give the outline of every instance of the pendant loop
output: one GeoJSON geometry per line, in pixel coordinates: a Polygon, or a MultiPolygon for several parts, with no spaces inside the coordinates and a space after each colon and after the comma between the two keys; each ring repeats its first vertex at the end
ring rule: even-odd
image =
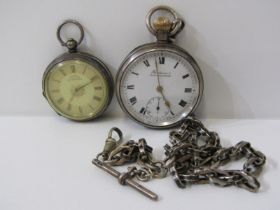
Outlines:
{"type": "Polygon", "coordinates": [[[146,25],[149,31],[158,38],[159,42],[165,39],[174,38],[184,27],[184,21],[178,17],[178,14],[171,8],[167,6],[158,6],[153,8],[152,8],[148,13],[146,17],[146,25]],[[156,11],[165,11],[169,13],[173,16],[173,20],[171,20],[167,17],[163,17],[161,16],[157,18],[157,20],[152,23],[152,17],[156,11]]]}
{"type": "Polygon", "coordinates": [[[84,37],[84,31],[82,26],[78,21],[72,20],[66,20],[58,27],[56,35],[57,35],[57,39],[58,39],[62,46],[64,46],[68,48],[70,52],[74,52],[76,51],[76,47],[81,43],[84,37]],[[66,41],[64,41],[61,37],[61,29],[67,24],[73,24],[79,28],[80,32],[80,37],[78,41],[72,38],[70,38],[66,41]]]}

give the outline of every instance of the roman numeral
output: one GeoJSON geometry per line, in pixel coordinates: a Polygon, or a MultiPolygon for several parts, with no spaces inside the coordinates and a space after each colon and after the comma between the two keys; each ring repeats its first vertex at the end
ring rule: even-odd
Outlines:
{"type": "Polygon", "coordinates": [[[73,74],[74,73],[75,73],[76,70],[74,65],[71,65],[70,68],[73,74]]]}
{"type": "Polygon", "coordinates": [[[60,97],[57,101],[58,104],[62,104],[64,100],[65,99],[61,97],[61,99],[60,97]]]}
{"type": "Polygon", "coordinates": [[[87,65],[85,65],[85,67],[82,73],[83,74],[85,74],[87,67],[87,65]]]}
{"type": "Polygon", "coordinates": [[[146,111],[147,110],[143,107],[142,107],[139,112],[144,115],[145,115],[146,111]]]}
{"type": "Polygon", "coordinates": [[[98,86],[93,88],[96,90],[102,90],[102,87],[100,86],[98,86]]]}
{"type": "Polygon", "coordinates": [[[132,105],[136,104],[137,100],[137,98],[135,97],[130,98],[129,100],[132,105]]]}
{"type": "Polygon", "coordinates": [[[184,79],[190,76],[188,75],[190,74],[185,74],[187,75],[183,75],[182,78],[184,79]]]}
{"type": "Polygon", "coordinates": [[[182,99],[179,103],[180,106],[185,107],[187,103],[187,102],[183,100],[182,99]]]}
{"type": "Polygon", "coordinates": [[[149,67],[150,65],[148,61],[149,60],[146,60],[142,62],[144,63],[146,67],[149,67]]]}
{"type": "Polygon", "coordinates": [[[176,69],[177,65],[178,67],[179,62],[177,62],[174,66],[173,68],[176,69]]]}
{"type": "Polygon", "coordinates": [[[93,110],[95,109],[91,106],[93,105],[88,104],[89,107],[93,110]]]}
{"type": "Polygon", "coordinates": [[[83,111],[80,105],[79,107],[79,111],[82,115],[83,113],[83,111]]]}
{"type": "Polygon", "coordinates": [[[139,74],[140,73],[132,72],[131,73],[138,76],[139,74]]]}
{"type": "Polygon", "coordinates": [[[98,101],[101,101],[101,98],[97,96],[95,96],[92,98],[98,101]]]}
{"type": "Polygon", "coordinates": [[[129,85],[128,84],[127,89],[134,89],[135,86],[133,85],[129,85]]]}
{"type": "Polygon", "coordinates": [[[159,64],[164,64],[165,62],[165,57],[159,57],[159,64]]]}
{"type": "Polygon", "coordinates": [[[98,77],[96,74],[95,76],[94,76],[89,80],[93,81],[99,78],[98,77]]]}
{"type": "Polygon", "coordinates": [[[192,90],[192,88],[185,88],[185,92],[188,93],[190,93],[192,90]]]}

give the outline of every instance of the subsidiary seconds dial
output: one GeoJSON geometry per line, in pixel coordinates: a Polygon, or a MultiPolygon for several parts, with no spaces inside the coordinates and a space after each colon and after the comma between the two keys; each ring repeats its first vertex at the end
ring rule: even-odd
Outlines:
{"type": "Polygon", "coordinates": [[[118,84],[118,98],[122,108],[134,119],[144,125],[150,127],[168,127],[172,126],[192,112],[192,111],[196,106],[200,98],[201,87],[200,86],[200,79],[195,68],[190,61],[183,56],[171,50],[159,50],[161,49],[141,54],[126,66],[119,72],[117,80],[118,84]]]}

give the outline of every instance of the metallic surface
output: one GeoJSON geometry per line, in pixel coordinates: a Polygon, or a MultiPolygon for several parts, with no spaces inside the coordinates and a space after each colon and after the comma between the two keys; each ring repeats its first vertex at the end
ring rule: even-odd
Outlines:
{"type": "Polygon", "coordinates": [[[184,117],[193,113],[199,104],[200,101],[203,94],[203,77],[200,69],[198,65],[191,55],[181,48],[173,44],[169,43],[149,43],[151,44],[146,44],[138,47],[131,52],[125,59],[121,65],[117,74],[116,79],[116,92],[118,101],[123,111],[128,114],[128,116],[135,120],[137,122],[147,127],[154,128],[168,128],[173,127],[179,124],[184,117]],[[157,51],[167,51],[178,55],[182,57],[189,62],[195,71],[199,81],[199,94],[196,102],[191,112],[186,112],[182,113],[180,119],[176,119],[173,121],[165,122],[158,126],[154,125],[149,125],[137,119],[130,114],[125,106],[121,97],[121,86],[122,78],[124,74],[128,69],[129,65],[134,61],[144,54],[152,52],[156,52],[157,51]]]}
{"type": "Polygon", "coordinates": [[[96,159],[93,159],[92,163],[103,170],[115,177],[118,178],[120,184],[125,185],[125,184],[132,187],[133,188],[147,197],[153,200],[157,200],[158,198],[157,194],[156,194],[138,183],[131,179],[129,174],[122,174],[111,167],[105,163],[100,161],[96,159]]]}
{"type": "Polygon", "coordinates": [[[115,170],[111,170],[111,166],[121,166],[127,164],[137,163],[138,167],[128,167],[128,172],[123,176],[132,178],[134,177],[141,181],[148,181],[153,178],[163,178],[170,174],[179,188],[184,188],[189,185],[196,184],[211,184],[223,187],[230,186],[236,186],[247,190],[251,192],[257,192],[260,187],[260,184],[256,177],[259,175],[266,161],[265,155],[259,151],[255,150],[248,142],[242,141],[235,145],[227,148],[222,147],[217,133],[210,131],[198,120],[192,117],[187,117],[182,123],[179,128],[170,132],[170,145],[166,144],[164,147],[166,157],[161,161],[155,161],[152,154],[153,148],[149,146],[143,138],[137,142],[130,140],[114,148],[110,153],[108,159],[101,159],[99,153],[95,160],[100,165],[105,164],[107,172],[117,177],[121,176],[115,170]],[[219,168],[230,162],[242,159],[246,159],[242,169],[226,170],[219,168]]]}
{"type": "Polygon", "coordinates": [[[52,107],[58,114],[75,121],[86,121],[94,119],[98,117],[106,110],[110,103],[113,95],[113,84],[114,86],[113,78],[109,70],[103,62],[97,58],[89,54],[81,52],[76,52],[78,53],[66,53],[61,55],[51,62],[48,66],[45,72],[44,72],[42,84],[44,97],[48,100],[47,96],[46,95],[45,84],[47,76],[47,74],[51,71],[54,66],[61,62],[68,60],[79,60],[84,61],[93,66],[97,69],[104,78],[106,81],[109,88],[109,96],[105,105],[101,111],[96,115],[91,117],[92,118],[80,119],[72,118],[68,116],[66,116],[62,113],[57,110],[56,109],[56,108],[49,103],[52,107]]]}
{"type": "MultiPolygon", "coordinates": [[[[141,181],[147,181],[153,178],[164,178],[167,174],[167,168],[164,167],[164,163],[160,161],[153,160],[152,154],[153,148],[147,145],[145,138],[140,138],[137,143],[133,140],[130,140],[124,143],[117,146],[107,154],[109,158],[104,158],[103,152],[98,154],[96,158],[107,164],[111,166],[119,166],[130,163],[138,163],[141,167],[140,169],[134,168],[131,172],[131,176],[135,177],[141,181]],[[99,157],[102,156],[102,159],[99,157]]],[[[107,143],[107,139],[105,145],[105,147],[107,143]]]]}
{"type": "Polygon", "coordinates": [[[153,35],[157,36],[157,31],[153,26],[152,22],[152,17],[155,12],[164,10],[165,11],[171,14],[172,14],[174,20],[172,21],[174,24],[174,26],[169,33],[170,38],[171,37],[173,37],[177,34],[182,30],[184,26],[184,21],[179,18],[177,13],[171,8],[167,6],[158,6],[153,8],[148,12],[148,13],[146,17],[146,25],[148,29],[153,35]]]}
{"type": "Polygon", "coordinates": [[[150,32],[157,37],[157,42],[153,43],[147,44],[142,45],[132,50],[122,63],[119,68],[116,79],[116,92],[118,101],[123,111],[128,114],[128,116],[140,124],[150,128],[169,128],[178,125],[183,118],[193,113],[199,104],[203,93],[203,77],[200,69],[198,65],[191,55],[183,49],[177,46],[171,42],[171,38],[175,38],[176,35],[182,30],[184,26],[184,22],[178,18],[177,14],[174,10],[169,7],[163,6],[159,6],[150,10],[146,18],[146,24],[150,32]],[[136,60],[140,57],[147,53],[154,52],[157,51],[164,51],[176,54],[182,57],[192,66],[198,78],[199,84],[199,94],[196,102],[193,108],[190,112],[186,111],[181,114],[180,118],[169,120],[168,122],[164,122],[159,125],[153,124],[155,125],[148,124],[137,118],[132,115],[128,110],[121,97],[121,85],[123,77],[126,71],[128,71],[129,66],[136,60]],[[154,13],[160,10],[164,10],[172,14],[174,18],[172,22],[173,26],[170,31],[161,30],[157,31],[152,26],[151,22],[151,18],[154,13]]]}
{"type": "Polygon", "coordinates": [[[234,185],[252,192],[255,192],[259,189],[260,185],[256,177],[261,171],[266,159],[265,155],[251,147],[250,143],[242,141],[232,147],[224,148],[221,146],[219,137],[217,133],[209,131],[199,120],[189,117],[183,121],[179,129],[170,132],[170,140],[171,146],[166,144],[164,148],[165,150],[166,158],[164,161],[166,167],[170,169],[171,174],[178,187],[183,188],[191,184],[212,183],[212,184],[225,187],[234,185]],[[235,170],[221,170],[219,166],[223,166],[232,161],[240,160],[242,158],[246,158],[243,169],[235,170]]]}
{"type": "Polygon", "coordinates": [[[57,37],[60,43],[65,46],[69,49],[69,53],[65,53],[59,56],[52,61],[47,67],[44,73],[42,83],[43,95],[57,114],[72,120],[77,121],[86,121],[94,119],[100,116],[108,107],[111,101],[113,95],[114,83],[113,78],[108,68],[101,60],[90,54],[82,52],[77,52],[76,48],[82,41],[84,37],[84,31],[82,25],[76,21],[72,20],[67,20],[58,27],[57,32],[57,37]],[[78,119],[74,117],[67,116],[63,113],[56,109],[56,107],[52,105],[47,97],[45,88],[45,84],[47,76],[51,71],[54,66],[62,62],[68,60],[80,60],[85,62],[95,67],[103,77],[107,83],[108,89],[108,98],[104,106],[99,113],[93,116],[82,119],[78,119]],[[65,24],[69,24],[70,23],[76,25],[80,30],[81,36],[78,42],[71,38],[66,43],[61,39],[60,32],[62,28],[65,24]]]}
{"type": "Polygon", "coordinates": [[[114,128],[111,128],[108,134],[108,138],[106,139],[104,147],[102,153],[99,155],[102,155],[103,160],[107,160],[109,158],[109,154],[122,142],[123,137],[122,133],[120,129],[116,127],[112,127],[114,128]],[[117,141],[116,139],[111,136],[113,136],[113,132],[115,132],[118,136],[119,139],[117,141]]]}
{"type": "Polygon", "coordinates": [[[80,32],[80,37],[78,41],[77,40],[77,45],[79,45],[82,41],[84,37],[84,31],[82,26],[78,21],[72,20],[67,20],[65,21],[60,25],[59,26],[57,29],[56,36],[57,34],[57,39],[58,39],[62,46],[67,46],[67,41],[62,40],[61,35],[61,29],[67,24],[73,24],[77,26],[79,28],[80,32]]]}

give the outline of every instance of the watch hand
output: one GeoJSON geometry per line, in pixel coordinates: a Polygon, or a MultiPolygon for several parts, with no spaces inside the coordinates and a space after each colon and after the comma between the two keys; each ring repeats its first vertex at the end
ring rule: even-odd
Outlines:
{"type": "Polygon", "coordinates": [[[156,106],[157,114],[157,122],[158,120],[158,116],[160,107],[159,106],[159,102],[160,98],[158,96],[157,100],[158,98],[157,108],[156,106]]]}
{"type": "Polygon", "coordinates": [[[92,83],[92,81],[89,82],[75,89],[75,91],[78,91],[83,88],[92,83]]]}
{"type": "Polygon", "coordinates": [[[69,100],[69,103],[71,103],[74,98],[76,93],[77,93],[78,90],[79,92],[80,87],[78,88],[74,88],[71,96],[69,100]]]}
{"type": "Polygon", "coordinates": [[[159,106],[159,102],[160,98],[158,98],[158,102],[157,106],[156,110],[157,108],[157,113],[159,111],[160,107],[159,106]]]}
{"type": "Polygon", "coordinates": [[[160,98],[158,96],[157,100],[158,98],[157,108],[156,106],[157,114],[157,120],[158,120],[159,108],[160,110],[159,104],[159,100],[160,98]]]}
{"type": "Polygon", "coordinates": [[[160,88],[161,90],[161,92],[163,88],[162,87],[160,84],[159,75],[158,67],[156,59],[156,58],[155,56],[155,61],[156,71],[158,84],[157,88],[158,92],[160,88]]]}
{"type": "Polygon", "coordinates": [[[159,74],[157,62],[155,57],[155,62],[156,70],[158,85],[156,89],[161,95],[164,101],[165,101],[165,105],[169,108],[170,112],[174,113],[171,111],[170,105],[170,102],[168,101],[163,93],[163,88],[160,83],[159,76],[159,74]]]}

